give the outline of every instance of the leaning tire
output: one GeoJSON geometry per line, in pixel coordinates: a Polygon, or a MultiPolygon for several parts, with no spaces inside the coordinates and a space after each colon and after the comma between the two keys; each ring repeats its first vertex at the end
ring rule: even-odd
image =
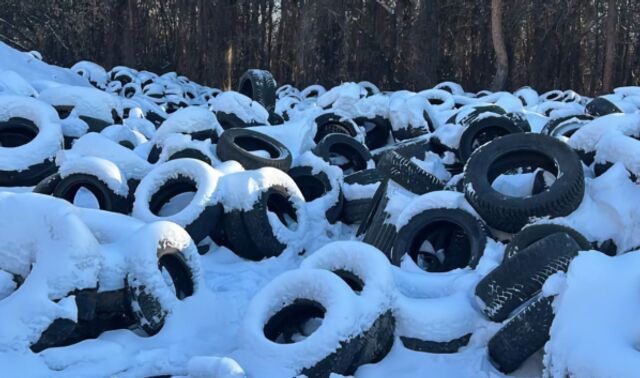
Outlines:
{"type": "Polygon", "coordinates": [[[488,344],[488,350],[491,363],[503,373],[508,374],[516,370],[529,357],[542,348],[549,339],[549,333],[554,318],[552,304],[554,298],[546,297],[540,297],[528,305],[498,331],[490,340],[488,344]]]}
{"type": "Polygon", "coordinates": [[[351,120],[335,113],[324,113],[316,118],[314,121],[317,129],[314,139],[314,143],[318,143],[327,135],[335,133],[347,135],[355,138],[358,134],[357,125],[351,120]]]}
{"type": "Polygon", "coordinates": [[[423,269],[428,271],[441,272],[468,266],[474,268],[478,263],[486,245],[486,232],[482,223],[472,215],[461,209],[438,208],[426,210],[411,218],[399,231],[391,255],[391,262],[395,265],[400,265],[403,257],[407,255],[423,269]],[[428,241],[435,251],[444,250],[444,257],[436,259],[433,255],[419,250],[424,241],[428,241]]]}
{"type": "Polygon", "coordinates": [[[138,238],[137,244],[128,257],[130,271],[127,276],[128,291],[132,310],[138,326],[149,335],[154,335],[163,327],[166,317],[179,301],[194,294],[198,290],[199,278],[199,258],[196,247],[186,232],[177,225],[167,222],[155,222],[138,231],[133,237],[138,238]]]}
{"type": "Polygon", "coordinates": [[[504,136],[481,147],[471,156],[465,168],[464,185],[466,198],[487,224],[499,230],[513,233],[518,231],[529,222],[530,217],[555,217],[568,215],[579,206],[584,194],[584,176],[581,162],[576,153],[565,144],[551,137],[532,133],[521,133],[504,136]],[[532,166],[532,164],[560,176],[547,191],[524,198],[507,196],[493,189],[491,182],[501,174],[515,168],[532,166]]]}
{"type": "Polygon", "coordinates": [[[566,233],[555,233],[532,244],[509,259],[505,260],[478,283],[475,290],[475,294],[482,304],[482,311],[489,319],[499,322],[508,318],[511,313],[521,305],[532,298],[542,287],[547,278],[558,271],[566,271],[571,261],[577,254],[580,248],[574,239],[566,233]]]}
{"type": "Polygon", "coordinates": [[[275,107],[276,97],[276,89],[277,85],[273,76],[269,71],[256,69],[249,69],[240,78],[238,86],[238,92],[246,96],[259,103],[269,111],[273,111],[275,107]]]}
{"type": "Polygon", "coordinates": [[[291,166],[292,157],[290,151],[281,143],[271,137],[252,130],[242,129],[228,129],[222,135],[217,146],[217,153],[219,158],[223,161],[234,160],[241,164],[246,169],[256,169],[269,166],[277,168],[286,172],[291,166]],[[271,156],[268,158],[258,156],[250,151],[264,150],[271,156]]]}
{"type": "Polygon", "coordinates": [[[388,151],[379,162],[376,167],[383,177],[390,179],[411,192],[420,195],[433,191],[442,190],[444,186],[437,178],[414,163],[410,160],[393,151],[388,151]]]}
{"type": "Polygon", "coordinates": [[[313,150],[313,153],[329,163],[340,167],[346,174],[362,171],[368,168],[372,164],[371,159],[371,155],[368,149],[363,145],[347,135],[334,133],[326,136],[319,142],[313,150]],[[342,160],[335,160],[336,154],[342,160]]]}

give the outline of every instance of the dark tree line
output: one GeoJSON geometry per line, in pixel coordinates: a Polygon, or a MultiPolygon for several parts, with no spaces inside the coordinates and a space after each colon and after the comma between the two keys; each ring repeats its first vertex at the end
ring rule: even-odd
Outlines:
{"type": "Polygon", "coordinates": [[[318,82],[328,86],[345,81],[370,80],[385,89],[421,89],[444,80],[459,81],[468,91],[494,87],[514,90],[523,85],[531,85],[540,90],[571,88],[583,94],[594,94],[618,86],[640,84],[640,0],[271,0],[3,0],[0,9],[0,40],[20,49],[40,51],[48,62],[68,66],[82,59],[93,60],[108,69],[115,65],[125,65],[160,73],[175,70],[201,83],[229,88],[246,68],[260,67],[271,70],[279,81],[302,86],[318,82]]]}

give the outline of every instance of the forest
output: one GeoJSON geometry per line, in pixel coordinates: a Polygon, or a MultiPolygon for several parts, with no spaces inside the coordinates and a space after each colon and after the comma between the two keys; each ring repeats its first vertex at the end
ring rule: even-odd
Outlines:
{"type": "Polygon", "coordinates": [[[95,61],[108,69],[119,64],[158,72],[176,71],[204,84],[228,89],[234,87],[239,76],[248,68],[269,69],[279,82],[303,86],[315,83],[332,86],[344,81],[368,80],[387,90],[403,88],[417,90],[448,80],[459,82],[468,90],[475,91],[485,88],[513,90],[528,84],[540,91],[556,88],[571,89],[586,95],[609,91],[616,86],[640,84],[640,1],[636,0],[159,0],[3,0],[0,9],[0,40],[22,50],[38,50],[49,63],[68,66],[80,60],[95,61]]]}

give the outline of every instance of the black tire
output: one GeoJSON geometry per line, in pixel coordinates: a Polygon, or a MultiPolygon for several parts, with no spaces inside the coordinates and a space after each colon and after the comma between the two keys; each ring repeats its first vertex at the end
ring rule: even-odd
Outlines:
{"type": "Polygon", "coordinates": [[[391,125],[389,120],[380,116],[373,117],[375,118],[359,117],[354,119],[354,122],[360,127],[364,129],[366,133],[365,138],[365,145],[371,150],[384,147],[387,143],[391,134],[391,125]]]}
{"type": "Polygon", "coordinates": [[[509,134],[521,133],[524,131],[515,124],[512,120],[505,116],[499,115],[492,115],[480,119],[476,119],[469,124],[462,133],[459,144],[458,153],[461,162],[466,162],[475,150],[480,146],[502,136],[509,134]]]}
{"type": "Polygon", "coordinates": [[[73,334],[78,324],[70,319],[56,318],[40,336],[39,340],[30,346],[31,352],[38,353],[48,348],[60,346],[64,345],[66,340],[73,334]]]}
{"type": "Polygon", "coordinates": [[[36,193],[47,195],[52,195],[57,185],[60,183],[61,179],[60,175],[57,173],[55,173],[45,178],[41,181],[34,187],[32,191],[36,193]]]}
{"type": "Polygon", "coordinates": [[[53,197],[65,199],[72,204],[77,191],[82,187],[88,189],[96,198],[99,204],[101,210],[127,214],[131,212],[132,206],[131,199],[127,196],[121,196],[116,193],[101,180],[97,176],[79,173],[77,174],[71,174],[61,179],[53,191],[53,197]]]}
{"type": "MultiPolygon", "coordinates": [[[[153,282],[147,276],[140,276],[134,273],[130,273],[127,278],[128,288],[128,292],[132,311],[138,325],[147,335],[152,336],[159,332],[164,324],[164,320],[167,314],[167,310],[163,308],[157,295],[153,290],[160,290],[149,283],[153,282]]],[[[161,274],[160,269],[165,268],[170,276],[175,289],[175,296],[181,300],[194,294],[195,286],[191,268],[183,252],[173,247],[164,247],[160,246],[157,253],[158,265],[158,270],[157,274],[161,274]]]]}
{"type": "Polygon", "coordinates": [[[249,69],[241,76],[238,85],[238,92],[246,96],[259,103],[269,111],[273,111],[275,107],[276,97],[276,89],[277,85],[273,76],[269,71],[256,69],[249,69]]]}
{"type": "Polygon", "coordinates": [[[270,223],[267,212],[270,211],[276,214],[285,227],[289,227],[289,221],[297,222],[301,221],[299,211],[291,200],[289,192],[285,187],[275,185],[263,192],[257,202],[252,209],[248,211],[240,212],[242,221],[247,233],[242,235],[238,234],[238,230],[233,230],[234,224],[225,217],[225,233],[229,235],[229,239],[232,244],[234,252],[242,257],[253,260],[257,260],[269,257],[277,256],[287,247],[275,235],[270,223]],[[238,244],[233,242],[238,240],[230,235],[234,234],[241,238],[250,238],[253,243],[246,243],[238,244]],[[251,244],[259,246],[259,251],[245,249],[251,246],[251,244]]]}
{"type": "Polygon", "coordinates": [[[267,166],[274,167],[286,172],[291,167],[292,157],[290,152],[284,145],[273,138],[258,132],[252,130],[242,129],[228,129],[222,135],[217,146],[217,155],[223,161],[234,160],[241,164],[245,169],[256,169],[267,166]],[[270,158],[266,158],[256,155],[250,151],[263,150],[269,152],[270,158]]]}
{"type": "Polygon", "coordinates": [[[393,151],[388,151],[382,158],[377,165],[376,169],[380,172],[383,177],[388,178],[413,193],[420,195],[434,191],[441,190],[445,187],[437,178],[414,163],[410,160],[393,151]]]}
{"type": "Polygon", "coordinates": [[[426,153],[431,150],[431,144],[429,139],[424,137],[417,138],[400,142],[388,147],[379,149],[371,152],[374,160],[376,163],[389,151],[394,151],[408,159],[415,158],[424,159],[426,153]]]}
{"type": "Polygon", "coordinates": [[[210,165],[212,165],[211,159],[201,151],[194,148],[185,148],[171,154],[167,160],[174,160],[184,158],[190,158],[202,161],[210,165]]]}
{"type": "Polygon", "coordinates": [[[597,97],[588,103],[585,108],[586,112],[594,117],[598,117],[610,114],[617,113],[622,113],[624,112],[613,103],[609,100],[603,97],[597,97]]]}
{"type": "Polygon", "coordinates": [[[529,357],[542,348],[549,339],[549,333],[554,317],[552,305],[553,298],[547,297],[540,297],[529,304],[512,319],[503,326],[490,340],[488,344],[488,351],[491,363],[501,372],[508,374],[516,370],[529,357]]]}
{"type": "MultiPolygon", "coordinates": [[[[366,198],[350,199],[345,197],[342,211],[339,219],[344,223],[350,225],[362,223],[366,218],[372,205],[372,198],[366,198]]],[[[368,185],[381,182],[383,178],[377,169],[368,169],[345,176],[344,179],[343,186],[356,184],[363,185],[368,185]]]]}
{"type": "Polygon", "coordinates": [[[243,128],[248,127],[252,125],[242,120],[236,115],[232,113],[228,113],[219,111],[215,113],[216,117],[221,126],[224,130],[228,130],[238,128],[243,128]]]}
{"type": "Polygon", "coordinates": [[[571,237],[578,245],[581,250],[592,250],[592,244],[580,233],[572,228],[563,225],[548,223],[542,224],[535,224],[524,228],[518,233],[513,238],[506,247],[504,254],[504,259],[509,259],[515,256],[520,251],[525,249],[532,244],[550,235],[560,232],[565,233],[571,237]]]}
{"type": "Polygon", "coordinates": [[[397,236],[395,225],[386,221],[391,216],[385,210],[389,200],[387,194],[388,180],[384,180],[379,186],[371,202],[367,215],[358,228],[357,235],[364,234],[363,242],[371,245],[377,248],[390,258],[392,249],[397,236]]]}
{"type": "Polygon", "coordinates": [[[395,265],[399,266],[404,255],[408,254],[419,267],[419,256],[426,258],[427,267],[421,267],[426,270],[438,272],[447,271],[468,266],[475,268],[483,253],[487,237],[484,225],[472,215],[461,209],[438,208],[425,210],[412,218],[399,231],[391,255],[391,262],[395,265]],[[420,246],[427,240],[432,244],[435,250],[444,250],[444,257],[443,261],[428,259],[430,253],[420,253],[420,246]]]}
{"type": "Polygon", "coordinates": [[[335,133],[347,135],[351,137],[356,137],[358,133],[357,130],[357,125],[351,120],[334,113],[324,113],[316,118],[314,121],[316,123],[317,129],[314,139],[314,143],[319,143],[323,138],[330,134],[335,133]]]}
{"type": "Polygon", "coordinates": [[[577,154],[565,144],[551,137],[532,133],[519,133],[503,136],[481,147],[471,156],[465,168],[464,185],[466,198],[487,224],[499,230],[512,233],[518,232],[533,217],[555,217],[568,215],[579,206],[583,198],[585,185],[582,164],[577,154]],[[506,196],[491,187],[491,182],[501,174],[517,167],[541,167],[557,176],[562,172],[551,187],[543,192],[526,198],[506,196]]]}
{"type": "Polygon", "coordinates": [[[339,166],[345,173],[362,171],[366,169],[369,161],[371,160],[371,155],[368,149],[363,145],[347,135],[334,133],[326,136],[320,141],[312,151],[316,155],[320,157],[330,164],[339,166]],[[332,161],[334,155],[341,156],[346,161],[341,163],[332,161]]]}
{"type": "Polygon", "coordinates": [[[506,117],[510,119],[514,124],[515,125],[524,132],[531,132],[531,127],[529,123],[527,118],[525,117],[523,113],[510,112],[512,113],[506,113],[506,117]]]}
{"type": "Polygon", "coordinates": [[[492,321],[501,322],[508,318],[513,311],[532,298],[541,290],[546,278],[559,271],[566,271],[571,261],[581,248],[572,237],[565,233],[559,232],[548,236],[530,245],[510,258],[505,260],[478,283],[475,290],[476,295],[484,305],[482,311],[492,321]]]}
{"type": "Polygon", "coordinates": [[[540,133],[546,135],[557,137],[562,136],[569,138],[576,131],[590,121],[594,119],[592,116],[580,114],[581,115],[574,115],[556,118],[549,121],[543,128],[540,133]],[[574,122],[567,122],[573,119],[577,120],[574,122]]]}
{"type": "MultiPolygon", "coordinates": [[[[321,171],[314,175],[312,167],[305,166],[293,167],[288,171],[288,175],[292,178],[302,193],[306,202],[311,202],[322,197],[333,190],[333,186],[326,173],[321,171]]],[[[338,201],[332,206],[326,210],[325,215],[329,223],[333,224],[338,221],[343,208],[344,198],[341,190],[337,187],[338,193],[338,201]]]]}
{"type": "Polygon", "coordinates": [[[457,353],[459,349],[467,345],[471,337],[471,334],[467,334],[463,336],[446,342],[437,342],[402,336],[399,337],[404,347],[411,350],[422,352],[438,354],[444,354],[457,353]]]}

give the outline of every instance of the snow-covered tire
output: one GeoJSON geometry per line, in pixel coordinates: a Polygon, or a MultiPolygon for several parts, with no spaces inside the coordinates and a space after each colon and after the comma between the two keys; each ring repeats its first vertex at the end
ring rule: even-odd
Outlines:
{"type": "Polygon", "coordinates": [[[269,71],[257,69],[249,69],[240,77],[238,85],[238,92],[248,97],[264,106],[269,112],[274,111],[276,99],[276,82],[273,76],[269,71]]]}
{"type": "Polygon", "coordinates": [[[550,120],[543,128],[540,133],[558,138],[559,137],[570,137],[573,133],[593,119],[593,117],[588,115],[571,115],[569,116],[561,117],[550,120]]]}
{"type": "MultiPolygon", "coordinates": [[[[285,174],[272,168],[263,168],[264,181],[256,183],[257,187],[254,192],[257,196],[256,202],[248,209],[225,208],[224,225],[224,233],[227,241],[231,248],[237,255],[252,260],[260,260],[264,258],[278,256],[292,241],[301,239],[306,229],[307,215],[303,196],[291,178],[285,174]],[[287,178],[279,180],[276,175],[283,175],[287,178]]],[[[254,176],[250,180],[258,180],[254,176]]]]}
{"type": "Polygon", "coordinates": [[[467,334],[460,337],[444,342],[440,342],[425,340],[404,336],[400,336],[400,339],[405,348],[416,351],[437,354],[444,354],[457,353],[460,348],[467,346],[471,337],[471,334],[467,334]]]}
{"type": "Polygon", "coordinates": [[[390,151],[393,151],[408,159],[415,158],[423,159],[426,153],[431,150],[431,146],[430,139],[423,137],[412,139],[396,143],[391,146],[372,151],[374,161],[378,162],[384,154],[390,151]]]}
{"type": "Polygon", "coordinates": [[[55,173],[45,178],[41,181],[33,188],[32,192],[47,195],[53,195],[55,188],[61,180],[59,173],[55,173]]]}
{"type": "Polygon", "coordinates": [[[343,208],[344,201],[344,197],[339,187],[339,183],[329,179],[328,174],[322,171],[313,174],[313,168],[309,166],[299,166],[290,169],[287,173],[293,179],[303,195],[307,203],[323,198],[327,194],[337,190],[338,194],[338,198],[336,202],[324,212],[328,222],[333,224],[338,221],[343,208]]]}
{"type": "Polygon", "coordinates": [[[313,153],[329,163],[338,166],[344,171],[350,171],[357,172],[369,168],[371,161],[371,155],[368,149],[362,144],[357,141],[353,138],[346,135],[333,133],[326,136],[313,148],[313,153]],[[342,157],[347,161],[342,163],[337,162],[332,162],[332,158],[334,154],[342,157]]]}
{"type": "Polygon", "coordinates": [[[559,232],[548,236],[533,243],[510,258],[505,260],[478,283],[474,293],[481,303],[482,312],[490,319],[498,322],[503,321],[509,317],[511,313],[541,290],[544,283],[548,277],[559,271],[566,271],[571,261],[581,248],[572,237],[565,233],[559,232]]]}
{"type": "Polygon", "coordinates": [[[464,130],[460,138],[458,150],[458,154],[461,162],[466,162],[475,150],[480,146],[502,136],[509,134],[522,133],[523,131],[520,127],[516,126],[512,120],[503,115],[491,115],[484,117],[479,117],[473,120],[464,130]]]}
{"type": "Polygon", "coordinates": [[[209,165],[213,165],[211,159],[201,151],[197,149],[193,148],[187,148],[181,149],[173,153],[168,157],[167,161],[173,160],[189,158],[199,160],[209,165]]]}
{"type": "Polygon", "coordinates": [[[333,273],[322,269],[299,269],[282,274],[267,284],[252,300],[247,310],[243,326],[240,332],[240,340],[247,358],[281,362],[279,368],[282,376],[295,376],[303,374],[309,377],[329,377],[332,373],[351,375],[361,364],[372,362],[371,353],[366,353],[366,345],[372,345],[371,340],[380,334],[381,323],[391,326],[388,320],[390,313],[380,317],[372,324],[365,324],[355,304],[358,300],[357,296],[346,283],[333,273]],[[296,342],[291,336],[295,332],[302,329],[308,321],[322,317],[322,324],[305,338],[296,342]]]}
{"type": "Polygon", "coordinates": [[[166,315],[171,312],[177,301],[193,295],[198,290],[200,269],[197,248],[186,232],[178,226],[169,222],[155,222],[144,227],[133,236],[141,237],[137,241],[137,248],[131,250],[128,259],[129,272],[127,276],[128,292],[132,311],[139,327],[143,329],[148,335],[153,335],[160,331],[164,323],[166,315]],[[163,268],[167,274],[163,274],[163,268]]]}
{"type": "Polygon", "coordinates": [[[57,114],[51,106],[34,98],[5,95],[0,98],[0,141],[0,186],[33,186],[56,171],[56,167],[53,161],[57,152],[63,148],[63,137],[57,114]]]}
{"type": "Polygon", "coordinates": [[[615,113],[622,113],[623,111],[611,101],[603,97],[597,97],[588,103],[585,108],[586,112],[591,115],[597,117],[615,113]]]}
{"type": "Polygon", "coordinates": [[[353,241],[340,241],[326,244],[302,262],[301,269],[326,269],[337,275],[351,287],[367,305],[368,313],[361,315],[363,318],[368,316],[370,322],[375,319],[374,323],[379,323],[378,330],[363,345],[365,352],[361,353],[360,357],[365,362],[373,362],[381,360],[388,352],[393,344],[394,326],[395,321],[391,315],[386,314],[391,311],[394,284],[390,265],[387,258],[377,249],[367,244],[353,241]]]}
{"type": "Polygon", "coordinates": [[[179,159],[166,162],[156,167],[145,176],[135,190],[132,216],[147,222],[164,220],[173,222],[185,228],[193,240],[197,243],[207,236],[216,232],[219,227],[222,216],[222,207],[214,196],[221,173],[201,161],[193,159],[179,159]],[[161,208],[178,194],[195,191],[194,196],[186,206],[176,213],[168,216],[162,216],[158,215],[161,208]]]}
{"type": "Polygon", "coordinates": [[[428,259],[428,265],[425,270],[441,272],[469,266],[474,269],[483,254],[487,236],[485,229],[481,221],[462,209],[435,208],[426,210],[412,217],[399,231],[391,255],[391,263],[400,266],[403,256],[411,257],[419,267],[419,255],[428,259]],[[430,259],[429,253],[420,253],[420,248],[424,241],[429,241],[435,250],[444,250],[444,257],[441,262],[436,258],[430,259]]]}
{"type": "MultiPolygon", "coordinates": [[[[371,197],[357,198],[350,198],[346,195],[345,195],[342,213],[341,212],[340,219],[344,224],[360,224],[366,217],[371,206],[373,195],[371,197]]],[[[345,176],[343,184],[343,192],[347,191],[347,187],[354,185],[368,185],[379,184],[383,179],[379,171],[375,169],[368,169],[345,176]]]]}
{"type": "Polygon", "coordinates": [[[581,233],[570,227],[558,224],[548,223],[542,223],[540,224],[534,224],[526,227],[516,234],[506,247],[503,258],[508,259],[513,257],[520,251],[525,249],[532,244],[550,235],[560,232],[565,233],[574,239],[580,248],[580,250],[592,250],[592,245],[581,233]]]}
{"type": "Polygon", "coordinates": [[[317,129],[314,139],[314,143],[319,143],[323,138],[330,134],[335,133],[347,135],[351,137],[356,137],[358,134],[357,125],[351,120],[335,113],[324,113],[316,118],[314,121],[317,129]]]}
{"type": "Polygon", "coordinates": [[[488,351],[491,363],[501,372],[508,374],[516,370],[529,357],[542,348],[549,339],[549,333],[554,317],[552,305],[553,297],[539,297],[519,312],[510,320],[489,340],[488,351]]]}
{"type": "Polygon", "coordinates": [[[223,112],[224,111],[219,111],[215,113],[216,117],[221,126],[225,131],[237,128],[243,128],[251,126],[250,124],[246,122],[239,118],[236,114],[223,112]]]}
{"type": "Polygon", "coordinates": [[[291,166],[292,157],[290,152],[283,144],[271,137],[255,131],[246,129],[228,129],[222,135],[217,146],[217,155],[223,161],[234,160],[241,164],[245,169],[256,169],[268,166],[274,167],[286,172],[291,166]],[[269,158],[262,157],[252,153],[252,151],[260,150],[268,152],[270,156],[269,158]]]}
{"type": "Polygon", "coordinates": [[[358,117],[353,120],[357,125],[365,130],[365,145],[371,150],[384,147],[387,143],[391,134],[391,125],[389,120],[381,116],[377,116],[372,118],[364,117],[358,117]]]}
{"type": "Polygon", "coordinates": [[[59,179],[53,177],[45,182],[38,185],[38,190],[45,192],[51,190],[54,197],[61,198],[73,204],[76,193],[82,186],[91,192],[97,200],[101,210],[129,214],[132,206],[132,201],[126,179],[118,166],[109,160],[91,156],[85,156],[80,158],[62,161],[58,171],[59,179]]]}
{"type": "Polygon", "coordinates": [[[434,176],[420,167],[409,159],[405,158],[393,150],[385,153],[376,166],[376,169],[381,172],[382,176],[391,180],[413,193],[420,195],[426,193],[443,189],[444,185],[434,176]]]}
{"type": "Polygon", "coordinates": [[[499,230],[512,233],[518,232],[533,217],[555,217],[568,215],[580,205],[584,194],[585,185],[582,164],[577,154],[564,143],[552,137],[530,133],[519,133],[504,136],[480,147],[469,159],[465,168],[464,185],[466,198],[487,224],[499,230]],[[539,167],[555,175],[557,179],[549,189],[541,193],[524,198],[507,196],[492,188],[491,182],[501,174],[513,169],[532,166],[539,167]]]}

